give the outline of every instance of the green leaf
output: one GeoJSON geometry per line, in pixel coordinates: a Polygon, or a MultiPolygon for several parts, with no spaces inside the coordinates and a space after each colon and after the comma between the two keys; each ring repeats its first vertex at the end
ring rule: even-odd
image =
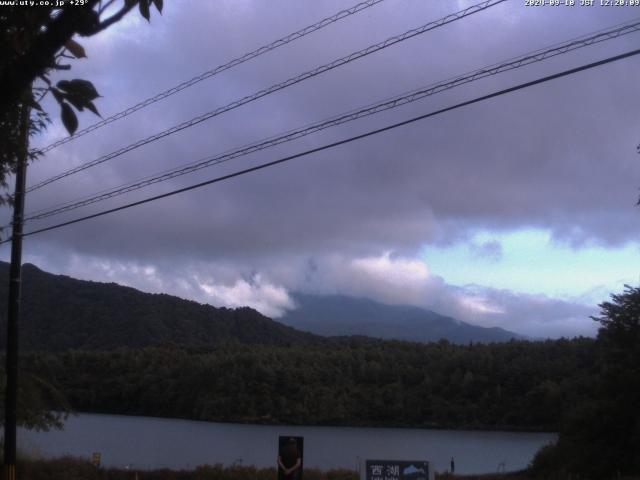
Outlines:
{"type": "Polygon", "coordinates": [[[158,12],[162,13],[163,5],[163,0],[153,0],[153,2],[156,7],[158,11],[158,12]]]}
{"type": "Polygon", "coordinates": [[[69,134],[73,135],[77,129],[78,125],[78,121],[76,115],[71,107],[68,103],[62,103],[61,115],[62,121],[69,134]]]}
{"type": "Polygon", "coordinates": [[[65,93],[64,98],[64,99],[73,105],[77,110],[82,111],[86,105],[86,101],[79,97],[74,95],[66,94],[65,93]]]}
{"type": "Polygon", "coordinates": [[[99,114],[92,101],[99,96],[99,95],[92,83],[88,81],[80,79],[74,79],[72,80],[63,80],[57,83],[60,90],[60,96],[78,110],[82,111],[87,108],[98,116],[99,114]]]}
{"type": "Polygon", "coordinates": [[[86,105],[84,106],[96,115],[101,117],[97,109],[93,103],[93,102],[90,101],[85,104],[86,105]]]}
{"type": "Polygon", "coordinates": [[[57,87],[71,95],[87,101],[92,101],[100,96],[92,83],[86,80],[78,79],[74,79],[72,80],[62,80],[57,83],[57,87]]]}
{"type": "Polygon", "coordinates": [[[149,0],[140,0],[139,3],[139,9],[142,16],[148,21],[150,21],[149,0]]]}
{"type": "Polygon", "coordinates": [[[78,58],[87,58],[85,50],[82,45],[75,41],[71,39],[65,43],[65,48],[71,52],[74,57],[78,58]]]}

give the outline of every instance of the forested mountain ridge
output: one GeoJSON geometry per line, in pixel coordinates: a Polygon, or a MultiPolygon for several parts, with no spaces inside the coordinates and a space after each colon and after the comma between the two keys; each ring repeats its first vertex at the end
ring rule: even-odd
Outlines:
{"type": "MultiPolygon", "coordinates": [[[[347,339],[325,338],[355,336],[423,342],[437,341],[443,338],[455,343],[506,341],[519,336],[503,329],[478,327],[416,307],[384,305],[370,300],[339,296],[318,296],[293,294],[298,308],[275,321],[248,307],[233,309],[215,307],[165,294],[151,294],[113,283],[93,282],[45,272],[30,264],[24,264],[23,271],[22,313],[20,332],[21,349],[61,351],[68,349],[105,350],[123,347],[135,348],[166,344],[193,346],[211,346],[221,342],[237,342],[243,344],[280,345],[305,345],[343,342],[347,339]]],[[[0,344],[4,345],[6,308],[9,264],[0,261],[0,344]]]]}
{"type": "MultiPolygon", "coordinates": [[[[235,309],[218,308],[164,294],[151,294],[113,283],[102,283],[75,279],[67,276],[50,274],[29,263],[23,266],[23,282],[20,337],[21,350],[38,350],[61,351],[69,349],[106,350],[123,347],[135,348],[169,343],[196,346],[210,346],[222,342],[237,342],[241,344],[285,345],[301,345],[323,343],[325,339],[280,324],[247,307],[235,309]]],[[[8,278],[8,264],[0,261],[0,345],[5,346],[8,278]]]]}
{"type": "Polygon", "coordinates": [[[369,299],[335,295],[314,295],[295,293],[291,295],[297,308],[286,312],[278,321],[294,328],[320,335],[331,336],[341,336],[362,335],[376,338],[423,342],[431,342],[445,339],[453,343],[466,344],[470,342],[504,342],[513,339],[524,339],[520,335],[497,327],[489,328],[472,325],[425,309],[408,305],[387,305],[369,299]]]}

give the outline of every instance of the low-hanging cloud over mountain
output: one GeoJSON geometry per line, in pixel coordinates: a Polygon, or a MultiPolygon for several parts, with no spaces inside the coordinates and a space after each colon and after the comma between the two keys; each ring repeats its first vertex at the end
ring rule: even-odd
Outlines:
{"type": "MultiPolygon", "coordinates": [[[[273,317],[294,306],[288,292],[338,293],[422,306],[477,324],[502,327],[531,336],[593,334],[596,303],[534,291],[520,292],[485,285],[480,267],[470,285],[447,283],[447,271],[431,271],[420,252],[431,244],[442,247],[466,244],[478,259],[502,262],[500,241],[475,242],[472,237],[477,231],[508,232],[528,228],[549,232],[554,239],[578,250],[591,244],[613,249],[636,242],[640,231],[635,203],[640,183],[638,156],[640,98],[636,91],[640,62],[634,58],[441,115],[412,125],[190,193],[29,238],[25,243],[25,258],[48,270],[99,280],[112,280],[152,291],[163,291],[220,305],[250,305],[273,317]]],[[[267,97],[30,194],[26,209],[33,211],[220,152],[459,74],[630,19],[633,8],[527,8],[515,1],[506,3],[433,31],[267,97]]],[[[168,2],[163,17],[154,17],[150,27],[135,14],[97,38],[84,41],[90,59],[73,64],[72,77],[91,79],[102,95],[97,108],[106,116],[156,92],[346,7],[342,1],[304,3],[243,1],[203,2],[168,2]]],[[[386,2],[200,84],[123,120],[54,150],[30,167],[30,184],[400,32],[438,18],[471,2],[386,2]]],[[[354,135],[522,82],[632,49],[639,34],[634,34],[481,81],[387,112],[81,210],[84,214],[172,189],[354,135]]],[[[46,144],[64,134],[57,123],[35,144],[46,144]]],[[[29,225],[27,230],[77,216],[78,211],[29,225]]],[[[95,120],[82,115],[82,126],[95,120]]]]}

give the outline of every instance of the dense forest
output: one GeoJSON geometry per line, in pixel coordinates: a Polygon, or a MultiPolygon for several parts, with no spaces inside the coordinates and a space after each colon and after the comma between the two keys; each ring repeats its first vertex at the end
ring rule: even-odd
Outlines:
{"type": "Polygon", "coordinates": [[[594,366],[593,340],[585,339],[538,342],[515,341],[501,344],[457,346],[444,341],[427,345],[414,343],[352,339],[337,341],[329,345],[283,347],[279,346],[228,344],[211,349],[183,348],[171,346],[111,351],[70,351],[62,353],[31,353],[22,360],[24,368],[56,385],[66,396],[72,408],[81,411],[185,418],[215,421],[334,425],[386,425],[419,427],[557,430],[562,413],[571,408],[588,383],[594,366]]]}

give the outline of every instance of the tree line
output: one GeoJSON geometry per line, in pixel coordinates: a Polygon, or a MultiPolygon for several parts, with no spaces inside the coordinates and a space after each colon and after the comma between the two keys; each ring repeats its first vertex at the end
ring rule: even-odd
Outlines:
{"type": "Polygon", "coordinates": [[[594,370],[593,339],[580,339],[538,342],[520,341],[498,344],[453,345],[445,341],[429,344],[363,339],[342,339],[329,345],[301,346],[246,345],[229,343],[210,348],[183,347],[172,345],[110,351],[79,351],[30,353],[21,361],[25,369],[57,386],[75,411],[182,418],[211,421],[319,425],[349,425],[495,429],[557,430],[564,413],[572,408],[589,384],[594,370]]]}

